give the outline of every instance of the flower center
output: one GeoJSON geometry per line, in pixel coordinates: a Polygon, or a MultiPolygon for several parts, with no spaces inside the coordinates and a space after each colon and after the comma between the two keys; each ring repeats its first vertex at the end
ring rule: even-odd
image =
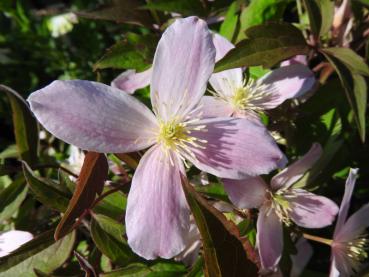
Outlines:
{"type": "Polygon", "coordinates": [[[353,260],[357,262],[361,262],[365,260],[369,257],[367,252],[369,249],[369,242],[368,237],[364,236],[356,239],[347,243],[346,245],[348,256],[353,260]]]}
{"type": "Polygon", "coordinates": [[[230,100],[234,108],[239,110],[243,110],[247,108],[247,106],[250,94],[249,91],[248,87],[238,87],[240,88],[236,88],[234,93],[230,100]]]}
{"type": "Polygon", "coordinates": [[[183,143],[188,141],[190,138],[186,129],[185,124],[181,123],[178,123],[174,120],[167,122],[160,122],[159,125],[159,130],[158,139],[157,137],[158,142],[162,144],[165,148],[169,149],[174,150],[179,143],[183,143]]]}
{"type": "Polygon", "coordinates": [[[270,203],[270,208],[271,210],[272,208],[279,218],[281,222],[282,222],[287,226],[291,226],[292,222],[289,215],[292,210],[289,199],[288,198],[294,197],[294,195],[293,191],[288,191],[280,190],[276,192],[268,191],[268,195],[267,198],[270,203]]]}

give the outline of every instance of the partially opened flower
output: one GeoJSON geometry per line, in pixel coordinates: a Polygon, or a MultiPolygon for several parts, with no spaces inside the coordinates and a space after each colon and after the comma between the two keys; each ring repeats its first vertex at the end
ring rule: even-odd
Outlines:
{"type": "MultiPolygon", "coordinates": [[[[251,80],[244,80],[243,75],[243,70],[240,68],[236,68],[219,72],[212,75],[209,81],[214,90],[213,96],[204,96],[202,100],[204,107],[204,114],[207,116],[233,116],[237,117],[254,116],[261,111],[275,108],[287,99],[298,97],[311,89],[315,82],[313,72],[304,64],[296,63],[273,70],[257,81],[251,80]]],[[[214,34],[213,40],[216,50],[216,60],[220,60],[228,52],[235,46],[219,34],[214,34]]]]}
{"type": "Polygon", "coordinates": [[[344,196],[340,208],[334,233],[333,241],[330,244],[332,249],[331,262],[331,270],[330,275],[331,277],[342,276],[352,276],[360,267],[361,263],[368,258],[368,253],[369,241],[366,234],[364,234],[366,229],[369,225],[369,204],[367,204],[354,213],[347,219],[351,198],[357,177],[358,169],[350,169],[349,177],[346,182],[346,186],[344,196]]]}
{"type": "Polygon", "coordinates": [[[293,222],[299,226],[306,228],[320,228],[330,225],[333,221],[338,211],[337,205],[332,201],[325,197],[316,195],[303,189],[292,187],[316,161],[321,156],[321,148],[319,144],[314,144],[307,154],[283,170],[272,178],[269,186],[259,177],[251,177],[244,180],[234,180],[224,179],[223,182],[230,199],[237,207],[245,209],[254,208],[259,208],[259,213],[257,224],[257,244],[261,260],[262,267],[265,269],[275,270],[281,256],[283,248],[283,223],[288,226],[293,222]]]}
{"type": "Polygon", "coordinates": [[[6,256],[7,255],[18,248],[25,243],[33,239],[33,235],[31,233],[23,231],[13,230],[12,231],[8,231],[0,234],[0,257],[6,256]]]}
{"type": "Polygon", "coordinates": [[[126,230],[129,244],[136,253],[148,259],[159,257],[170,258],[180,253],[184,248],[189,229],[189,211],[181,185],[181,174],[185,174],[184,161],[189,161],[200,169],[220,177],[240,179],[247,175],[256,175],[266,173],[275,168],[283,161],[284,157],[267,131],[256,124],[245,119],[219,118],[201,120],[198,104],[205,91],[207,82],[213,70],[214,65],[215,51],[210,33],[205,22],[195,17],[189,17],[174,22],[164,33],[158,44],[154,58],[151,82],[151,98],[154,114],[143,104],[128,94],[106,85],[94,82],[77,80],[71,81],[56,81],[31,95],[28,100],[34,113],[43,126],[58,138],[85,150],[106,153],[126,153],[145,149],[151,147],[143,156],[133,177],[126,210],[126,230]]]}

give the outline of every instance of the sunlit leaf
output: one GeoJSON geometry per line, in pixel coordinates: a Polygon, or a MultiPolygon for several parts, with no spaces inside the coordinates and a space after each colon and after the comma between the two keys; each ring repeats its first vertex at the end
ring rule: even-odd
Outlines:
{"type": "Polygon", "coordinates": [[[32,269],[37,269],[45,273],[50,273],[63,264],[70,255],[75,241],[75,234],[74,232],[63,238],[62,240],[55,242],[53,238],[53,230],[52,230],[38,236],[25,244],[7,256],[0,258],[0,276],[37,276],[32,269]]]}
{"type": "Polygon", "coordinates": [[[246,34],[248,38],[237,44],[236,47],[227,53],[224,58],[217,62],[215,68],[215,72],[217,72],[232,68],[254,66],[262,65],[264,67],[271,67],[281,61],[299,54],[306,54],[308,50],[306,43],[300,31],[295,27],[286,23],[267,23],[269,24],[260,25],[253,27],[247,30],[246,34]]]}
{"type": "Polygon", "coordinates": [[[8,87],[4,85],[0,85],[0,91],[5,93],[9,99],[11,105],[15,136],[18,152],[21,158],[31,165],[35,163],[37,159],[38,147],[38,128],[36,120],[33,115],[24,99],[15,91],[8,87]]]}
{"type": "Polygon", "coordinates": [[[221,24],[219,32],[222,36],[226,38],[233,43],[236,32],[238,20],[238,15],[237,13],[239,4],[237,2],[233,2],[229,7],[227,12],[223,23],[221,24]]]}
{"type": "Polygon", "coordinates": [[[187,201],[193,214],[202,238],[204,252],[205,270],[207,276],[258,276],[258,269],[256,265],[250,261],[242,242],[236,225],[232,222],[227,220],[219,211],[207,203],[207,201],[199,195],[187,181],[183,178],[182,182],[187,201]]]}
{"type": "Polygon", "coordinates": [[[69,203],[66,211],[56,229],[55,234],[55,240],[59,239],[72,230],[76,219],[78,219],[83,214],[85,210],[90,208],[96,196],[102,192],[104,183],[107,177],[108,171],[108,165],[107,160],[104,154],[92,152],[87,152],[84,161],[80,174],[77,181],[77,185],[72,198],[69,203]]]}

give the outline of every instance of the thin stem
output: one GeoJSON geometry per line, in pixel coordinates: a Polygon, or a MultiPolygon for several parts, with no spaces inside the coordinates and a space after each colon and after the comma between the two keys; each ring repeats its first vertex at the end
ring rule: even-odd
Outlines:
{"type": "Polygon", "coordinates": [[[71,175],[76,178],[78,178],[78,175],[74,173],[68,169],[58,164],[37,164],[32,168],[35,169],[39,169],[52,168],[59,169],[71,175]]]}
{"type": "Polygon", "coordinates": [[[303,232],[303,237],[309,240],[315,241],[318,242],[331,246],[333,241],[333,240],[320,237],[304,233],[303,232]]]}

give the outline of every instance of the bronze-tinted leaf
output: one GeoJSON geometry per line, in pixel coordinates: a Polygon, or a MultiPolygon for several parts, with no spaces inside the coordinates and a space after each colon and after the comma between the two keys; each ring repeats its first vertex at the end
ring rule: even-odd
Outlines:
{"type": "Polygon", "coordinates": [[[72,198],[69,203],[67,210],[57,227],[54,237],[57,240],[64,236],[73,229],[76,218],[77,220],[85,211],[85,210],[90,208],[97,194],[101,194],[105,180],[106,180],[108,172],[108,165],[107,160],[104,154],[92,152],[88,152],[85,157],[81,171],[77,181],[77,185],[72,198]]]}

